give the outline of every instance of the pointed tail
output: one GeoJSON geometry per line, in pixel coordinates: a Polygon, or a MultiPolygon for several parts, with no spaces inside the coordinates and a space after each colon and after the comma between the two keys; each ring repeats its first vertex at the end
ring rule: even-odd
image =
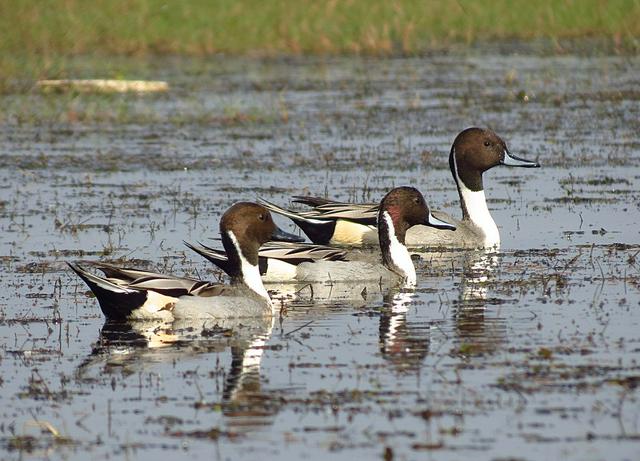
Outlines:
{"type": "Polygon", "coordinates": [[[196,246],[185,241],[183,242],[186,246],[203,257],[223,271],[228,275],[230,270],[228,258],[223,250],[219,250],[208,247],[199,242],[198,243],[199,246],[196,246]]]}
{"type": "Polygon", "coordinates": [[[326,220],[311,218],[307,217],[303,215],[298,212],[292,210],[286,209],[264,199],[258,198],[258,203],[264,206],[271,211],[289,218],[299,225],[300,222],[304,222],[316,225],[326,224],[326,220]]]}
{"type": "Polygon", "coordinates": [[[262,198],[258,198],[258,202],[271,211],[289,218],[299,227],[300,227],[310,240],[316,244],[327,245],[332,238],[336,223],[334,220],[319,219],[307,217],[294,211],[283,208],[262,198]]]}
{"type": "Polygon", "coordinates": [[[132,311],[138,308],[144,304],[147,298],[146,292],[123,287],[111,282],[104,278],[95,275],[89,272],[77,263],[66,262],[69,266],[89,287],[96,297],[103,313],[107,318],[117,320],[124,320],[130,315],[132,311]]]}

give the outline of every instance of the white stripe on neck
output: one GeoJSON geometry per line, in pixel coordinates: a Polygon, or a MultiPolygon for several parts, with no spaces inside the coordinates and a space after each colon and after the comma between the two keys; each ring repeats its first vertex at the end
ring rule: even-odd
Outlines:
{"type": "Polygon", "coordinates": [[[260,273],[258,265],[254,265],[247,261],[242,252],[238,241],[232,231],[228,231],[228,235],[235,248],[241,263],[240,271],[242,280],[245,285],[257,294],[266,300],[270,307],[272,306],[270,297],[264,286],[260,273]]]}
{"type": "Polygon", "coordinates": [[[406,285],[416,285],[416,273],[414,265],[410,255],[405,245],[399,242],[395,234],[395,228],[391,217],[387,211],[383,211],[383,218],[386,222],[389,233],[389,246],[388,250],[395,272],[399,271],[399,275],[405,278],[406,285]]]}
{"type": "Polygon", "coordinates": [[[496,247],[500,245],[500,237],[498,228],[488,209],[484,190],[476,191],[470,190],[459,177],[457,167],[457,163],[454,150],[454,170],[460,193],[460,198],[463,206],[467,211],[468,216],[471,222],[481,230],[484,236],[484,247],[496,247]]]}

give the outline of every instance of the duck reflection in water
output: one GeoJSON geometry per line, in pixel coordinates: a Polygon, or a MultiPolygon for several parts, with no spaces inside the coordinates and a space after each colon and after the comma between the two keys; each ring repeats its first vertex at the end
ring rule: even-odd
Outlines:
{"type": "Polygon", "coordinates": [[[379,347],[382,357],[392,365],[398,373],[417,373],[424,359],[428,355],[430,344],[430,325],[423,322],[407,322],[407,314],[417,295],[413,292],[387,293],[384,298],[384,306],[381,312],[379,323],[379,347]]]}
{"type": "Polygon", "coordinates": [[[487,306],[501,304],[501,299],[490,296],[489,288],[496,279],[496,272],[499,265],[499,258],[498,253],[479,251],[467,254],[463,262],[463,271],[461,279],[459,297],[455,304],[454,317],[460,352],[466,355],[481,355],[496,352],[506,341],[506,326],[503,318],[497,316],[487,317],[487,306]]]}
{"type": "MultiPolygon", "coordinates": [[[[501,299],[489,297],[489,288],[494,281],[499,263],[499,255],[492,251],[472,251],[470,252],[433,252],[419,253],[421,270],[434,274],[439,282],[448,274],[462,270],[458,285],[459,292],[458,297],[452,301],[453,310],[451,317],[456,338],[456,350],[465,355],[479,355],[496,352],[506,341],[506,328],[503,318],[494,316],[487,317],[487,305],[500,303],[501,299]]],[[[445,329],[447,320],[429,320],[428,315],[420,321],[407,320],[407,316],[411,309],[416,309],[414,302],[418,295],[414,292],[388,292],[383,295],[384,307],[381,312],[379,327],[379,346],[382,357],[393,365],[399,373],[417,373],[430,351],[432,330],[438,324],[445,329]]]]}
{"type": "MultiPolygon", "coordinates": [[[[76,375],[79,380],[95,381],[98,376],[120,374],[125,377],[142,372],[157,371],[162,364],[182,364],[191,360],[198,366],[197,356],[204,354],[224,354],[228,349],[231,353],[231,363],[223,372],[224,382],[220,400],[216,401],[209,394],[219,394],[215,383],[204,384],[201,379],[198,389],[202,401],[195,405],[200,408],[214,407],[221,408],[228,428],[234,432],[251,430],[251,427],[269,425],[279,409],[276,398],[261,389],[261,362],[273,328],[274,319],[256,318],[244,318],[235,320],[179,321],[169,322],[151,321],[118,322],[106,321],[89,357],[78,367],[76,375]]],[[[218,363],[218,357],[212,357],[209,363],[218,363]]]]}

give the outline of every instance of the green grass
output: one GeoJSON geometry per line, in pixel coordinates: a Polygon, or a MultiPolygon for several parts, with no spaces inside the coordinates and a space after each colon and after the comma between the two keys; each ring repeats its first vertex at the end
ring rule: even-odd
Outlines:
{"type": "Polygon", "coordinates": [[[489,40],[543,38],[554,40],[585,37],[605,38],[617,47],[637,50],[640,33],[640,0],[328,0],[19,0],[0,0],[0,69],[3,77],[19,74],[50,75],[61,58],[85,54],[142,56],[160,54],[206,55],[219,52],[246,55],[313,54],[341,54],[350,53],[383,55],[401,53],[419,53],[455,44],[489,40]]]}

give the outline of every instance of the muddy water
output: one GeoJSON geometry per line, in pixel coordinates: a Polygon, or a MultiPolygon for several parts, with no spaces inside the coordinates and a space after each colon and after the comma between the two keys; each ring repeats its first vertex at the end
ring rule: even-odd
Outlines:
{"type": "MultiPolygon", "coordinates": [[[[156,460],[158,456],[227,459],[354,459],[465,459],[637,459],[640,454],[640,355],[640,237],[639,232],[640,98],[638,57],[556,56],[482,50],[470,53],[392,60],[300,60],[269,62],[218,59],[205,62],[162,60],[148,77],[168,79],[173,89],[168,95],[147,97],[23,93],[2,95],[0,159],[0,339],[0,445],[3,458],[38,457],[77,459],[119,457],[156,460]],[[220,275],[181,244],[216,237],[219,214],[234,201],[261,196],[284,204],[290,195],[311,192],[351,200],[377,200],[393,185],[412,184],[422,189],[433,206],[458,215],[456,194],[446,162],[450,144],[458,131],[469,125],[491,126],[506,139],[513,154],[541,161],[542,170],[493,169],[485,177],[489,205],[502,232],[502,251],[496,254],[425,253],[417,260],[419,285],[415,292],[375,293],[346,300],[300,298],[283,304],[283,313],[273,322],[234,324],[106,324],[94,299],[86,296],[86,287],[65,268],[67,259],[106,260],[215,279],[220,275]]],[[[77,76],[95,76],[80,61],[77,76]]]]}

